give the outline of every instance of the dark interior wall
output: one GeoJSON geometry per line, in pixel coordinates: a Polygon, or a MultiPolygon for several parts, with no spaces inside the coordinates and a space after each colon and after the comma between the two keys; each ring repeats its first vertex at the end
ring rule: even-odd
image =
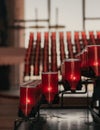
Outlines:
{"type": "MultiPolygon", "coordinates": [[[[7,37],[8,22],[7,15],[7,11],[6,4],[5,0],[0,0],[0,47],[7,47],[8,46],[7,37]]],[[[4,65],[0,66],[0,89],[4,89],[2,90],[6,89],[9,89],[9,68],[10,70],[9,66],[2,66],[4,65]]]]}
{"type": "Polygon", "coordinates": [[[8,23],[7,14],[7,10],[5,0],[0,0],[0,46],[7,46],[7,31],[8,23]]]}
{"type": "MultiPolygon", "coordinates": [[[[16,24],[14,20],[15,19],[23,19],[24,17],[24,0],[0,0],[0,47],[20,47],[20,43],[22,44],[24,43],[22,38],[21,43],[20,40],[21,38],[18,39],[17,34],[22,34],[19,32],[24,30],[17,29],[12,26],[16,25],[16,24]],[[19,42],[17,42],[18,40],[19,42]]],[[[15,85],[16,85],[19,80],[20,75],[19,72],[20,72],[19,69],[19,65],[15,65],[16,64],[12,65],[7,65],[3,66],[5,65],[0,66],[0,90],[8,90],[15,85]]]]}
{"type": "Polygon", "coordinates": [[[14,46],[14,29],[11,29],[11,27],[14,23],[14,13],[15,3],[14,5],[15,1],[16,0],[5,0],[6,7],[7,13],[7,20],[8,26],[7,33],[8,35],[7,40],[8,46],[14,46]]]}

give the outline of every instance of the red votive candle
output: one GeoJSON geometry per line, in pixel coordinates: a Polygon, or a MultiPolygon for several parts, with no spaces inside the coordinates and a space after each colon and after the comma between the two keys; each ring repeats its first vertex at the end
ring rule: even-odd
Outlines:
{"type": "Polygon", "coordinates": [[[95,32],[97,33],[97,39],[100,39],[100,31],[95,32]]]}
{"type": "Polygon", "coordinates": [[[52,103],[56,94],[58,93],[58,73],[56,72],[43,72],[42,75],[42,92],[44,95],[48,103],[52,103]]]}
{"type": "Polygon", "coordinates": [[[67,41],[71,41],[71,32],[69,31],[70,32],[66,32],[67,41]]]}
{"type": "Polygon", "coordinates": [[[87,48],[85,48],[81,53],[80,58],[81,56],[81,69],[86,70],[88,66],[88,61],[87,52],[87,48]]]}
{"type": "Polygon", "coordinates": [[[95,76],[100,76],[100,45],[89,45],[87,49],[88,51],[88,62],[89,68],[90,66],[93,70],[95,74],[95,76]]]}
{"type": "Polygon", "coordinates": [[[29,85],[25,86],[21,86],[20,89],[20,109],[26,118],[27,117],[30,115],[32,108],[34,108],[34,107],[36,103],[36,94],[35,96],[36,91],[36,87],[29,85]]]}
{"type": "Polygon", "coordinates": [[[74,32],[74,38],[75,40],[79,40],[79,32],[74,32]]]}
{"type": "Polygon", "coordinates": [[[88,39],[86,37],[86,32],[81,32],[82,38],[82,39],[86,39],[84,40],[88,39]]]}
{"type": "Polygon", "coordinates": [[[66,79],[65,78],[65,67],[64,60],[61,65],[61,68],[62,80],[66,79]]]}
{"type": "Polygon", "coordinates": [[[81,78],[81,73],[80,69],[81,67],[80,60],[78,59],[68,59],[66,60],[65,61],[65,80],[69,83],[70,87],[71,90],[74,91],[75,91],[79,82],[81,78]]]}

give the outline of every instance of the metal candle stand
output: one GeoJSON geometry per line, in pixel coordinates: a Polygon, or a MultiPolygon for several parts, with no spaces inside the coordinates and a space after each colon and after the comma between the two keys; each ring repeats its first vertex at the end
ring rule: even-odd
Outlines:
{"type": "Polygon", "coordinates": [[[37,122],[40,118],[40,106],[42,101],[42,97],[40,101],[35,107],[35,108],[31,110],[31,114],[28,116],[27,117],[25,116],[24,115],[20,109],[19,108],[18,114],[20,118],[15,120],[14,125],[14,130],[16,130],[20,127],[23,122],[29,122],[31,126],[33,123],[33,122],[37,122]]]}
{"type": "MultiPolygon", "coordinates": [[[[35,121],[37,121],[40,117],[39,111],[40,109],[41,103],[42,105],[45,101],[46,104],[49,104],[49,108],[52,105],[54,98],[60,95],[61,93],[61,107],[63,107],[64,102],[63,104],[64,95],[67,94],[86,94],[87,92],[87,98],[88,96],[88,90],[87,86],[91,83],[94,84],[94,88],[92,98],[91,104],[89,105],[88,103],[90,102],[87,102],[87,106],[89,107],[93,117],[94,121],[99,122],[100,122],[100,76],[100,45],[89,45],[84,51],[82,54],[81,52],[78,58],[71,58],[64,60],[64,64],[61,65],[62,71],[62,81],[58,81],[58,72],[54,73],[49,73],[47,72],[42,74],[42,90],[40,93],[39,89],[41,89],[41,84],[37,91],[37,85],[35,86],[36,90],[34,92],[34,96],[35,94],[37,98],[39,97],[38,102],[35,98],[36,102],[35,105],[31,104],[32,105],[36,108],[34,109],[29,107],[29,111],[28,108],[27,101],[25,98],[26,102],[26,108],[23,108],[23,102],[21,102],[22,107],[21,110],[23,111],[21,114],[19,109],[19,114],[21,118],[16,120],[14,126],[14,130],[18,130],[17,129],[21,124],[23,122],[30,122],[31,124],[35,121]],[[58,85],[62,85],[64,89],[63,91],[59,91],[58,93],[58,85]],[[87,79],[83,81],[80,76],[84,76],[88,78],[87,79]],[[84,91],[82,90],[83,84],[85,87],[84,91]],[[40,95],[42,95],[41,97],[40,99],[40,95]],[[28,112],[25,113],[25,110],[26,111],[28,112]],[[30,112],[31,110],[32,112],[32,113],[30,112]],[[94,83],[95,80],[95,85],[94,83]]],[[[29,91],[31,92],[27,94],[29,94],[33,91],[29,91]]],[[[72,50],[69,51],[72,52],[72,50]]],[[[31,102],[34,103],[34,102],[35,101],[31,102]]]]}
{"type": "MultiPolygon", "coordinates": [[[[77,90],[73,92],[72,91],[68,89],[69,90],[65,89],[64,91],[59,92],[60,95],[61,93],[61,108],[65,107],[63,105],[63,99],[65,94],[86,94],[87,92],[88,81],[86,80],[87,81],[82,81],[80,82],[80,86],[77,86],[81,88],[80,89],[78,88],[80,90],[77,90]],[[84,91],[80,91],[81,89],[83,84],[84,86],[85,84],[85,90],[84,91]]],[[[62,84],[64,88],[66,88],[66,84],[62,81],[60,81],[59,83],[61,86],[62,84]]],[[[68,85],[67,86],[68,88],[68,85]]]]}
{"type": "Polygon", "coordinates": [[[90,108],[91,113],[95,122],[99,122],[100,124],[100,85],[99,87],[100,83],[100,78],[98,77],[96,77],[95,80],[94,88],[93,92],[92,99],[91,103],[90,108]]]}

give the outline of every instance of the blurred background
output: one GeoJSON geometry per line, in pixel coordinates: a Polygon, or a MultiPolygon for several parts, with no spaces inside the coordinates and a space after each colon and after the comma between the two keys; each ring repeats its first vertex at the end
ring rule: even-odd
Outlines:
{"type": "MultiPolygon", "coordinates": [[[[24,64],[25,53],[26,49],[28,46],[29,38],[29,34],[30,32],[34,32],[35,40],[36,38],[36,33],[40,31],[42,36],[45,31],[50,32],[54,31],[57,33],[61,31],[65,32],[67,31],[71,31],[72,35],[75,31],[86,31],[88,37],[88,31],[94,31],[95,35],[96,31],[100,31],[100,0],[62,0],[64,1],[58,0],[0,0],[0,93],[1,99],[0,97],[0,103],[4,105],[0,110],[2,114],[2,112],[3,108],[5,110],[9,104],[12,104],[14,109],[13,111],[9,106],[8,111],[12,113],[12,115],[15,114],[15,110],[17,111],[18,100],[17,99],[17,103],[13,100],[13,102],[8,100],[9,99],[2,99],[2,97],[9,95],[8,92],[11,92],[9,96],[13,95],[10,100],[15,99],[18,94],[16,90],[19,90],[19,84],[23,82],[24,64]],[[7,102],[8,104],[4,104],[2,103],[7,102]],[[2,93],[5,91],[6,92],[8,93],[2,93]],[[16,109],[14,107],[15,105],[16,109]]],[[[6,117],[2,118],[5,120],[8,113],[7,112],[5,116],[5,111],[2,115],[6,117]]],[[[9,130],[12,127],[10,123],[10,126],[8,121],[9,130]]],[[[43,45],[43,40],[42,38],[41,45],[42,47],[43,45]]],[[[1,128],[3,128],[3,124],[1,122],[1,128]]],[[[11,121],[15,118],[9,118],[11,121]]],[[[87,102],[83,101],[83,104],[87,102]]],[[[1,118],[0,118],[1,121],[3,119],[1,118]]],[[[73,100],[72,98],[71,101],[73,100]]]]}
{"type": "Polygon", "coordinates": [[[0,64],[0,78],[1,84],[0,89],[2,90],[6,90],[14,87],[14,88],[18,87],[19,83],[23,82],[23,65],[25,50],[26,47],[27,49],[29,38],[29,33],[33,31],[35,35],[38,31],[42,32],[49,31],[55,31],[57,32],[62,31],[66,32],[67,31],[71,31],[73,35],[74,31],[86,31],[88,37],[88,31],[95,31],[93,32],[99,31],[100,23],[100,15],[99,0],[76,0],[74,3],[74,0],[42,0],[44,1],[38,0],[8,0],[0,0],[0,43],[1,49],[0,47],[1,52],[0,59],[1,57],[0,64]],[[20,54],[20,57],[17,55],[20,54]]]}

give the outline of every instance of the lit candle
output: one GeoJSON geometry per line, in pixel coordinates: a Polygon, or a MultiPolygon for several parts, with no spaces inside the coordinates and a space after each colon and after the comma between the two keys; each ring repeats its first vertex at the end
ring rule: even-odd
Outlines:
{"type": "Polygon", "coordinates": [[[89,45],[87,49],[88,49],[88,64],[90,68],[91,66],[91,68],[94,72],[96,76],[100,76],[100,45],[89,45]]]}
{"type": "Polygon", "coordinates": [[[21,86],[20,89],[20,104],[19,108],[22,112],[25,117],[29,117],[31,112],[34,107],[36,103],[36,94],[35,96],[36,92],[36,87],[29,85],[25,85],[27,86],[21,86]]]}
{"type": "Polygon", "coordinates": [[[79,59],[68,59],[66,60],[65,61],[65,79],[69,84],[71,91],[75,91],[77,88],[77,86],[79,82],[81,79],[81,75],[80,66],[81,68],[80,64],[81,66],[80,61],[79,59]]]}
{"type": "Polygon", "coordinates": [[[69,31],[70,32],[66,32],[67,37],[67,41],[71,41],[71,32],[69,31]]]}
{"type": "Polygon", "coordinates": [[[58,73],[56,72],[46,72],[44,73],[43,71],[42,76],[42,93],[43,93],[45,97],[48,102],[48,103],[52,103],[56,94],[58,93],[58,73]]]}

